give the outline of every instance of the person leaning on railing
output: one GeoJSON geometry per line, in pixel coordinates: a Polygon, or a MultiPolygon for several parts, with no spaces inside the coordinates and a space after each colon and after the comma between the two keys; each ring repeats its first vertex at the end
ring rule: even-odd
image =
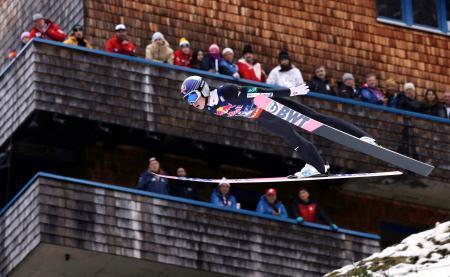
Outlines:
{"type": "Polygon", "coordinates": [[[86,38],[84,37],[83,26],[76,24],[78,25],[73,26],[73,27],[70,34],[68,39],[64,41],[65,44],[74,45],[82,47],[93,48],[92,46],[86,38]]]}
{"type": "Polygon", "coordinates": [[[330,226],[331,229],[335,231],[339,229],[337,225],[333,223],[326,214],[321,208],[316,201],[310,199],[309,191],[305,188],[300,188],[298,192],[298,196],[294,200],[292,204],[292,213],[298,223],[309,222],[318,222],[319,220],[326,224],[330,226]]]}
{"type": "Polygon", "coordinates": [[[256,211],[263,214],[268,215],[278,216],[282,218],[287,218],[288,216],[286,209],[282,202],[277,199],[277,193],[276,189],[272,188],[271,188],[267,190],[265,194],[261,196],[259,201],[257,205],[256,211]]]}
{"type": "Polygon", "coordinates": [[[167,41],[164,36],[161,32],[155,32],[152,36],[152,42],[148,45],[146,47],[146,59],[148,59],[162,62],[164,63],[173,64],[174,56],[173,57],[174,52],[167,41]]]}
{"type": "Polygon", "coordinates": [[[446,110],[444,104],[440,102],[439,98],[436,92],[432,89],[427,89],[424,95],[424,98],[422,104],[422,111],[427,114],[440,117],[446,118],[446,110]]]}
{"type": "Polygon", "coordinates": [[[124,24],[119,24],[115,26],[115,35],[106,42],[105,47],[106,51],[121,54],[132,56],[136,56],[136,48],[134,44],[130,41],[127,34],[126,27],[124,24]]]}
{"type": "Polygon", "coordinates": [[[168,179],[155,175],[155,173],[164,175],[165,173],[161,168],[158,160],[154,157],[149,159],[149,165],[147,170],[141,174],[140,179],[139,177],[137,188],[143,190],[150,192],[158,193],[163,194],[169,194],[168,179]]]}
{"type": "Polygon", "coordinates": [[[227,178],[223,177],[221,183],[219,183],[218,187],[214,189],[213,190],[211,194],[211,203],[215,205],[220,207],[236,209],[237,208],[237,204],[236,199],[230,192],[230,183],[225,179],[227,178]]]}
{"type": "Polygon", "coordinates": [[[34,26],[30,32],[29,38],[31,39],[35,37],[39,38],[44,39],[63,42],[66,38],[66,34],[62,31],[58,25],[50,20],[45,18],[42,14],[37,13],[33,15],[34,26]]]}

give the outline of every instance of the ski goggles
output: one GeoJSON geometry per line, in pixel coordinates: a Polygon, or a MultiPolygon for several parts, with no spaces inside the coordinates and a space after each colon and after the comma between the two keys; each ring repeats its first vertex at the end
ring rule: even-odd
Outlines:
{"type": "Polygon", "coordinates": [[[194,90],[190,92],[185,94],[183,97],[185,100],[189,105],[193,105],[201,96],[201,94],[199,90],[194,90]]]}

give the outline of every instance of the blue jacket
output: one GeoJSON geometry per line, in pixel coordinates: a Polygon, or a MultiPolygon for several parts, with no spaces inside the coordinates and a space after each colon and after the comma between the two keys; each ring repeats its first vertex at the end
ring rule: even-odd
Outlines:
{"type": "Polygon", "coordinates": [[[228,62],[227,60],[223,59],[222,58],[219,62],[219,72],[226,75],[233,76],[234,73],[238,72],[238,68],[236,64],[228,62]]]}
{"type": "Polygon", "coordinates": [[[150,192],[158,193],[163,194],[169,194],[168,189],[168,180],[165,178],[159,178],[159,180],[157,180],[156,176],[152,173],[145,171],[146,172],[142,173],[138,181],[138,185],[137,188],[143,190],[150,192]]]}
{"type": "Polygon", "coordinates": [[[222,195],[216,187],[211,194],[211,203],[217,206],[222,207],[226,207],[235,209],[237,208],[236,201],[235,197],[232,195],[228,193],[225,197],[222,197],[222,195]]]}
{"type": "Polygon", "coordinates": [[[256,211],[263,214],[269,215],[273,215],[272,211],[274,206],[274,208],[281,214],[277,215],[283,218],[287,218],[288,216],[287,212],[284,205],[283,206],[282,202],[277,200],[274,205],[273,207],[269,204],[266,199],[264,194],[258,202],[256,211]]]}
{"type": "Polygon", "coordinates": [[[371,103],[374,104],[383,105],[383,102],[377,98],[377,97],[370,89],[366,87],[362,87],[359,92],[361,100],[365,102],[371,103]]]}

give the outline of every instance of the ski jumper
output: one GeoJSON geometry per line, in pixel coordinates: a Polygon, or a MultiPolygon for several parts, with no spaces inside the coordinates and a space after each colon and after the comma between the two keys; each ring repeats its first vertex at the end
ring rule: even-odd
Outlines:
{"type": "Polygon", "coordinates": [[[325,169],[324,162],[313,144],[299,134],[291,124],[257,107],[253,102],[253,98],[261,94],[265,95],[309,117],[343,131],[357,137],[370,136],[354,125],[334,117],[319,113],[308,107],[300,103],[284,98],[290,96],[290,89],[286,88],[268,89],[253,87],[244,87],[226,84],[218,87],[217,89],[210,92],[205,110],[214,115],[225,117],[244,117],[256,120],[259,125],[268,131],[276,135],[283,137],[294,150],[299,152],[302,160],[316,168],[320,173],[325,174],[325,169]]]}

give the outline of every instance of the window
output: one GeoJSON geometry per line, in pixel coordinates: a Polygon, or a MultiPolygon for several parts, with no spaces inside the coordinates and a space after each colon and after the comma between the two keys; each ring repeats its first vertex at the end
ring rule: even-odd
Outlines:
{"type": "Polygon", "coordinates": [[[389,0],[377,0],[377,6],[378,16],[390,18],[400,20],[402,20],[403,16],[402,15],[402,5],[401,0],[393,0],[395,1],[389,0]]]}
{"type": "Polygon", "coordinates": [[[416,24],[424,25],[432,27],[438,28],[437,9],[437,0],[429,0],[425,1],[421,0],[413,0],[412,2],[413,16],[413,22],[416,24]]]}
{"type": "Polygon", "coordinates": [[[449,32],[450,30],[450,0],[447,0],[446,3],[446,16],[447,32],[449,32]]]}
{"type": "Polygon", "coordinates": [[[420,0],[376,0],[376,2],[378,21],[424,30],[434,32],[444,33],[448,34],[450,29],[450,0],[426,0],[428,1],[420,0]]]}

